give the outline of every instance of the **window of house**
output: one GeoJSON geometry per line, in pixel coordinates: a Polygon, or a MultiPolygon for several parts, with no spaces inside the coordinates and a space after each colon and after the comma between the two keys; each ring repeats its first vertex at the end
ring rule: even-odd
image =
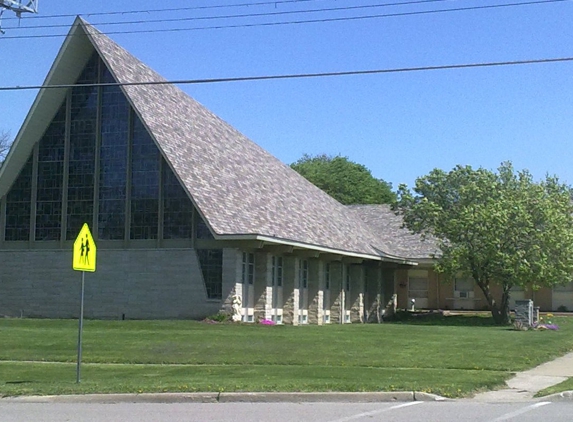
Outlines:
{"type": "Polygon", "coordinates": [[[222,299],[222,281],[223,255],[221,249],[204,249],[196,251],[198,256],[204,281],[208,299],[222,299]]]}
{"type": "Polygon", "coordinates": [[[300,261],[299,274],[299,288],[307,289],[308,285],[308,261],[306,260],[302,260],[300,261]]]}
{"type": "Polygon", "coordinates": [[[331,276],[331,265],[330,263],[326,263],[325,268],[325,290],[330,290],[331,276]]]}
{"type": "Polygon", "coordinates": [[[281,257],[273,256],[272,259],[272,275],[273,285],[278,287],[282,287],[283,279],[283,258],[281,257]]]}
{"type": "Polygon", "coordinates": [[[474,298],[474,283],[473,279],[469,278],[455,278],[455,297],[460,298],[474,298]]]}
{"type": "Polygon", "coordinates": [[[429,283],[428,274],[428,270],[409,270],[408,273],[408,294],[409,298],[428,298],[429,283]]]}
{"type": "Polygon", "coordinates": [[[245,284],[250,284],[250,285],[254,284],[255,262],[253,253],[243,252],[242,265],[242,283],[245,284]]]}

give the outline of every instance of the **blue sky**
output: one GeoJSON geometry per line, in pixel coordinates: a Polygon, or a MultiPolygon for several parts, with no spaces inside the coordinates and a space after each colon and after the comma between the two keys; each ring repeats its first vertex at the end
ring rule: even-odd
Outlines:
{"type": "MultiPolygon", "coordinates": [[[[413,184],[414,180],[436,167],[448,170],[458,164],[495,169],[502,161],[511,160],[517,169],[529,169],[537,179],[548,173],[557,175],[565,182],[573,184],[573,62],[323,78],[228,83],[181,86],[186,92],[287,164],[306,154],[340,154],[367,166],[375,177],[391,182],[396,188],[399,183],[413,184]]],[[[193,79],[394,68],[565,57],[573,57],[573,1],[561,1],[519,6],[319,23],[111,35],[110,37],[168,79],[193,79]]],[[[263,4],[264,0],[223,0],[111,2],[41,1],[38,17],[24,16],[18,29],[12,13],[4,13],[5,35],[0,36],[1,86],[36,85],[43,81],[63,41],[63,37],[23,38],[29,35],[65,34],[69,28],[30,28],[37,25],[71,25],[73,16],[54,18],[48,16],[79,14],[103,32],[201,27],[423,11],[514,3],[518,0],[450,0],[352,10],[244,18],[114,25],[107,23],[140,20],[208,17],[220,15],[297,11],[409,2],[405,0],[312,0],[263,4]],[[93,15],[102,12],[246,4],[251,6],[113,15],[93,15]]],[[[29,91],[4,91],[0,93],[0,128],[15,136],[37,92],[29,91]]]]}

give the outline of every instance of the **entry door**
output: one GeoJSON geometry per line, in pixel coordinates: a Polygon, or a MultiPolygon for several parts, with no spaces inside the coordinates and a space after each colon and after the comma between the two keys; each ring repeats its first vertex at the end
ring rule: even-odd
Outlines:
{"type": "Polygon", "coordinates": [[[272,320],[279,324],[283,323],[283,258],[272,256],[272,308],[271,312],[272,320]]]}
{"type": "Polygon", "coordinates": [[[323,315],[324,323],[326,324],[330,323],[330,317],[331,297],[330,292],[331,276],[331,272],[330,263],[325,263],[325,281],[323,293],[323,315]]]}
{"type": "Polygon", "coordinates": [[[308,260],[300,260],[299,273],[299,324],[304,324],[308,323],[308,260]]]}
{"type": "Polygon", "coordinates": [[[254,254],[245,252],[243,253],[242,272],[243,295],[242,299],[243,303],[243,311],[242,320],[245,322],[254,322],[254,286],[255,264],[254,254]]]}
{"type": "Polygon", "coordinates": [[[429,294],[429,279],[427,270],[408,270],[408,307],[410,307],[414,304],[415,309],[423,309],[429,307],[429,300],[428,302],[429,294]]]}

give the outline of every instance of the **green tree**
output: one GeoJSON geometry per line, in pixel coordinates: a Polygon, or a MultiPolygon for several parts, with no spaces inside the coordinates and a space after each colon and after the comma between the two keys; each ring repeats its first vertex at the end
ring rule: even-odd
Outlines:
{"type": "Polygon", "coordinates": [[[290,165],[292,168],[312,183],[343,204],[347,205],[354,204],[370,204],[391,203],[395,201],[396,197],[391,185],[383,180],[373,177],[370,170],[363,165],[350,161],[347,157],[322,155],[312,156],[305,154],[302,158],[290,165]]]}
{"type": "Polygon", "coordinates": [[[397,208],[403,216],[405,224],[411,231],[435,237],[440,245],[441,255],[437,257],[436,269],[450,280],[458,275],[471,276],[480,288],[491,310],[495,323],[506,324],[510,322],[509,307],[510,289],[515,286],[530,286],[534,289],[572,281],[573,267],[573,207],[570,187],[560,183],[557,178],[548,176],[540,182],[535,182],[528,171],[516,172],[510,163],[502,163],[497,172],[460,166],[447,173],[437,169],[418,179],[412,192],[405,186],[399,186],[397,208]],[[501,293],[495,294],[495,284],[501,293]]]}

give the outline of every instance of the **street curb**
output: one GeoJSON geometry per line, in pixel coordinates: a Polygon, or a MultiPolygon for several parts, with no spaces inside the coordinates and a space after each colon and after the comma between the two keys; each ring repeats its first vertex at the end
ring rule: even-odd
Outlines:
{"type": "Polygon", "coordinates": [[[542,401],[558,402],[573,401],[573,391],[563,391],[565,392],[556,393],[546,396],[540,397],[536,397],[535,400],[542,401]]]}
{"type": "Polygon", "coordinates": [[[448,400],[433,394],[419,392],[388,392],[354,393],[344,392],[322,393],[233,393],[229,393],[168,393],[124,394],[95,394],[51,396],[22,396],[1,398],[0,402],[45,403],[103,403],[107,404],[126,403],[252,403],[305,403],[328,402],[364,403],[381,402],[439,401],[448,400]]]}

